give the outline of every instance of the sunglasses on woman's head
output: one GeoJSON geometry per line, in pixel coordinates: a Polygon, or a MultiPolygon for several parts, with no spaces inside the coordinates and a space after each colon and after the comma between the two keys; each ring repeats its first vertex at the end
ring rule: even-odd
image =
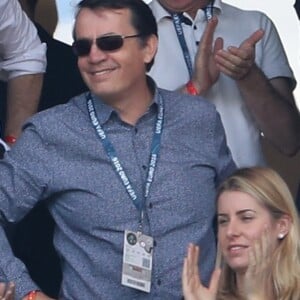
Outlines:
{"type": "MultiPolygon", "coordinates": [[[[97,37],[95,41],[97,46],[99,50],[106,51],[114,51],[119,49],[123,46],[124,42],[124,39],[128,38],[132,38],[139,37],[140,33],[135,35],[130,35],[126,36],[118,35],[110,35],[97,37]]],[[[94,41],[92,39],[88,39],[82,38],[84,39],[79,39],[73,42],[72,47],[74,53],[78,56],[85,56],[89,55],[92,46],[94,41]]]]}

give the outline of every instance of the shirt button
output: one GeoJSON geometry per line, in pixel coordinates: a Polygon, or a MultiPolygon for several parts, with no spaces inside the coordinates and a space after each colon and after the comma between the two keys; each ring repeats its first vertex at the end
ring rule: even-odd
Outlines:
{"type": "Polygon", "coordinates": [[[159,278],[157,281],[157,285],[161,285],[161,280],[159,278]]]}
{"type": "Polygon", "coordinates": [[[153,207],[153,205],[151,201],[149,204],[149,209],[152,209],[153,207]]]}
{"type": "Polygon", "coordinates": [[[145,170],[148,168],[146,167],[148,166],[144,165],[141,167],[145,170]]]}
{"type": "Polygon", "coordinates": [[[157,245],[157,243],[155,239],[153,242],[153,246],[156,247],[157,245]]]}

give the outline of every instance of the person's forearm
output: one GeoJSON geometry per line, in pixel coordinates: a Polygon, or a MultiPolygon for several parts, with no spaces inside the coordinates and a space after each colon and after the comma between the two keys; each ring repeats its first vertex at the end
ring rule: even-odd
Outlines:
{"type": "Polygon", "coordinates": [[[37,110],[39,102],[43,80],[43,74],[34,74],[30,75],[24,75],[8,80],[7,103],[6,124],[4,134],[6,136],[12,136],[18,138],[21,132],[22,125],[23,125],[27,118],[34,114],[37,110]]]}
{"type": "Polygon", "coordinates": [[[300,115],[286,81],[282,78],[273,79],[272,81],[275,86],[276,83],[276,90],[263,73],[258,67],[254,66],[247,76],[241,80],[236,80],[241,92],[241,93],[250,112],[255,121],[264,135],[278,150],[287,155],[294,155],[300,147],[300,115]]]}

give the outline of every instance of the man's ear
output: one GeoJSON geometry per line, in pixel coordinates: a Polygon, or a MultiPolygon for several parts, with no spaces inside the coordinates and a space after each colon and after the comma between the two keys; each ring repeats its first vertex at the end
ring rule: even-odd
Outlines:
{"type": "Polygon", "coordinates": [[[285,215],[282,216],[277,222],[278,239],[280,240],[284,238],[288,233],[290,229],[291,224],[291,220],[290,216],[285,214],[285,215]]]}
{"type": "Polygon", "coordinates": [[[156,54],[158,46],[158,39],[156,35],[152,34],[153,35],[149,36],[145,42],[144,47],[144,60],[145,64],[146,64],[152,61],[152,60],[156,54]]]}

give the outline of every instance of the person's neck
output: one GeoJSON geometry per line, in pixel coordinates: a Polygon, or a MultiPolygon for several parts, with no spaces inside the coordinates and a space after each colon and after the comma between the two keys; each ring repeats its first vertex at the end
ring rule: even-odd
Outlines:
{"type": "Polygon", "coordinates": [[[152,91],[145,81],[145,84],[139,88],[136,88],[133,93],[124,93],[121,95],[116,95],[113,97],[104,97],[104,101],[114,109],[118,113],[121,120],[131,125],[135,125],[142,115],[144,115],[148,109],[152,101],[153,97],[152,91]]]}

